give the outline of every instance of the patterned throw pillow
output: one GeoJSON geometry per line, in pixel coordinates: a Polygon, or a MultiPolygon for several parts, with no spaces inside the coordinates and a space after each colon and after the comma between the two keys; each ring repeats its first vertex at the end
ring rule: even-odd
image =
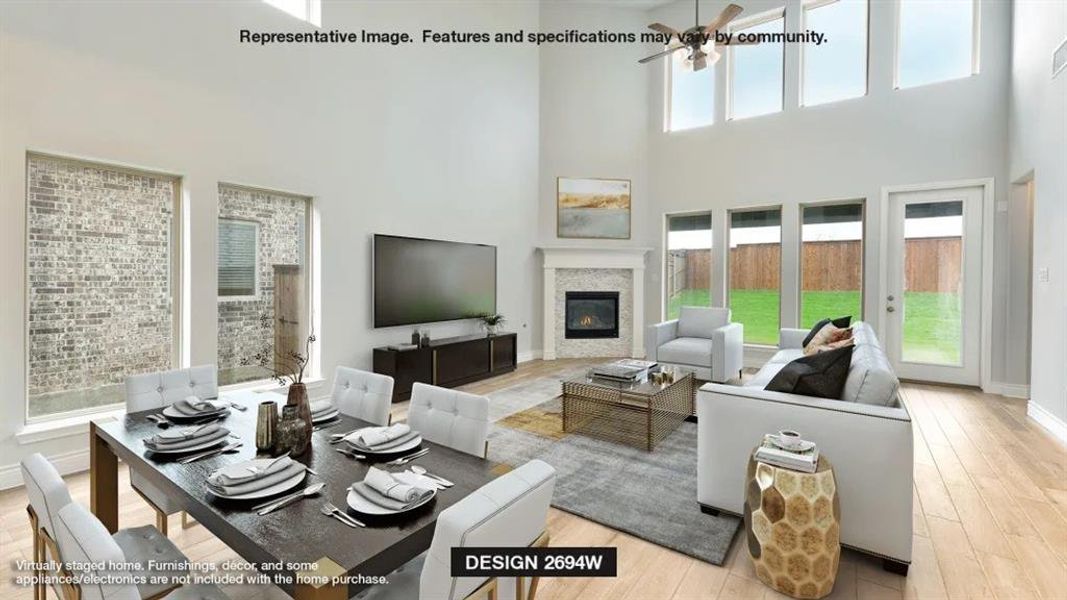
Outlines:
{"type": "MultiPolygon", "coordinates": [[[[842,329],[837,327],[831,322],[826,324],[814,337],[807,346],[805,346],[803,352],[806,357],[821,351],[821,347],[852,339],[852,332],[851,328],[842,329]]],[[[833,346],[836,348],[841,346],[833,346]]]]}
{"type": "Polygon", "coordinates": [[[848,328],[851,323],[851,316],[844,316],[835,319],[825,318],[817,322],[811,329],[802,342],[802,348],[806,348],[814,337],[826,324],[831,323],[836,327],[841,328],[848,328]]]}

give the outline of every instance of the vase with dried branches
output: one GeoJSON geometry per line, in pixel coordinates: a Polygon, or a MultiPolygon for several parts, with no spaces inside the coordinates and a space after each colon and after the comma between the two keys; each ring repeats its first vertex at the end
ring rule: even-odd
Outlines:
{"type": "MultiPolygon", "coordinates": [[[[306,337],[303,352],[291,350],[287,351],[280,350],[273,345],[254,355],[254,359],[258,365],[269,372],[272,378],[281,386],[288,386],[287,405],[296,406],[300,418],[305,421],[309,437],[313,427],[310,406],[306,387],[303,381],[306,369],[310,359],[311,346],[317,340],[313,332],[306,337]]],[[[269,328],[271,320],[269,316],[265,315],[261,318],[269,328]]]]}

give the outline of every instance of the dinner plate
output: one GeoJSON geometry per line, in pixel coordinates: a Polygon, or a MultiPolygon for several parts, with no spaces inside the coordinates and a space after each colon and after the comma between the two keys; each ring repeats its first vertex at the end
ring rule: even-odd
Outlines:
{"type": "Polygon", "coordinates": [[[313,424],[317,424],[328,421],[332,420],[339,416],[340,414],[338,410],[334,409],[334,410],[316,417],[313,417],[313,424]]]}
{"type": "Polygon", "coordinates": [[[229,408],[224,407],[212,412],[206,412],[195,415],[187,415],[177,410],[172,405],[164,408],[162,413],[165,417],[179,421],[186,421],[204,419],[215,416],[219,416],[229,411],[229,408]]]}
{"type": "Polygon", "coordinates": [[[368,455],[383,455],[398,454],[406,452],[416,448],[422,443],[422,435],[417,435],[409,441],[398,446],[376,451],[362,448],[354,445],[346,440],[344,444],[358,453],[368,455]]]}
{"type": "MultiPolygon", "coordinates": [[[[207,488],[210,493],[220,498],[230,500],[249,500],[262,499],[283,493],[297,486],[305,480],[307,472],[306,470],[288,479],[258,491],[235,495],[224,495],[208,486],[207,488]]],[[[274,459],[255,459],[249,462],[258,465],[265,465],[274,459]]]]}
{"type": "Polygon", "coordinates": [[[357,512],[369,515],[394,515],[412,511],[424,505],[436,497],[438,490],[434,489],[431,494],[421,501],[407,508],[397,511],[395,511],[382,507],[367,500],[353,490],[349,489],[346,501],[348,506],[357,512]]]}
{"type": "Polygon", "coordinates": [[[222,437],[194,446],[177,449],[170,449],[158,450],[145,446],[146,450],[154,454],[168,455],[185,454],[191,453],[196,451],[205,450],[221,445],[227,444],[230,440],[229,436],[222,436],[222,437]]]}

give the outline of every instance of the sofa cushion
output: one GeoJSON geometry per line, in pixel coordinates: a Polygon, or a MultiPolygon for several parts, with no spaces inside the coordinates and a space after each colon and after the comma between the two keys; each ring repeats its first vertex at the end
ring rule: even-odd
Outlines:
{"type": "Polygon", "coordinates": [[[684,306],[680,308],[678,323],[678,337],[710,338],[712,331],[729,323],[730,309],[717,307],[706,307],[684,306]]]}
{"type": "Polygon", "coordinates": [[[896,406],[896,393],[900,383],[893,371],[888,358],[882,349],[871,327],[866,323],[860,322],[853,326],[853,339],[855,344],[849,373],[841,399],[860,403],[884,406],[896,406]]]}
{"type": "Polygon", "coordinates": [[[833,399],[840,399],[848,375],[854,346],[847,346],[842,348],[819,353],[798,359],[784,366],[765,387],[766,390],[833,399]]]}
{"type": "Polygon", "coordinates": [[[659,346],[657,357],[660,362],[706,367],[710,368],[712,363],[712,339],[689,337],[680,337],[659,346]]]}
{"type": "Polygon", "coordinates": [[[789,348],[791,349],[786,349],[780,350],[769,360],[767,364],[773,364],[784,365],[805,355],[802,349],[789,348]]]}

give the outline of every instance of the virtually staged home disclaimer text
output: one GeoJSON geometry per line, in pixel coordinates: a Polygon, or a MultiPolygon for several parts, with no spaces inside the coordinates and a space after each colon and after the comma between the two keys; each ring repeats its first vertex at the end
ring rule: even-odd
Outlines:
{"type": "MultiPolygon", "coordinates": [[[[671,43],[674,35],[655,32],[618,32],[605,30],[585,31],[574,29],[550,32],[517,30],[512,32],[471,32],[422,30],[420,36],[413,36],[407,32],[343,31],[339,30],[291,32],[257,32],[241,28],[238,38],[240,43],[264,46],[278,44],[352,44],[397,46],[419,42],[427,44],[530,44],[534,45],[587,43],[600,44],[612,44],[653,43],[665,45],[671,43]]],[[[755,33],[720,32],[695,34],[700,36],[705,44],[711,41],[728,44],[732,42],[746,43],[757,42],[809,43],[819,45],[827,42],[825,34],[808,30],[803,32],[755,33]]],[[[677,34],[678,41],[688,44],[694,40],[687,39],[687,34],[677,34]]]]}

